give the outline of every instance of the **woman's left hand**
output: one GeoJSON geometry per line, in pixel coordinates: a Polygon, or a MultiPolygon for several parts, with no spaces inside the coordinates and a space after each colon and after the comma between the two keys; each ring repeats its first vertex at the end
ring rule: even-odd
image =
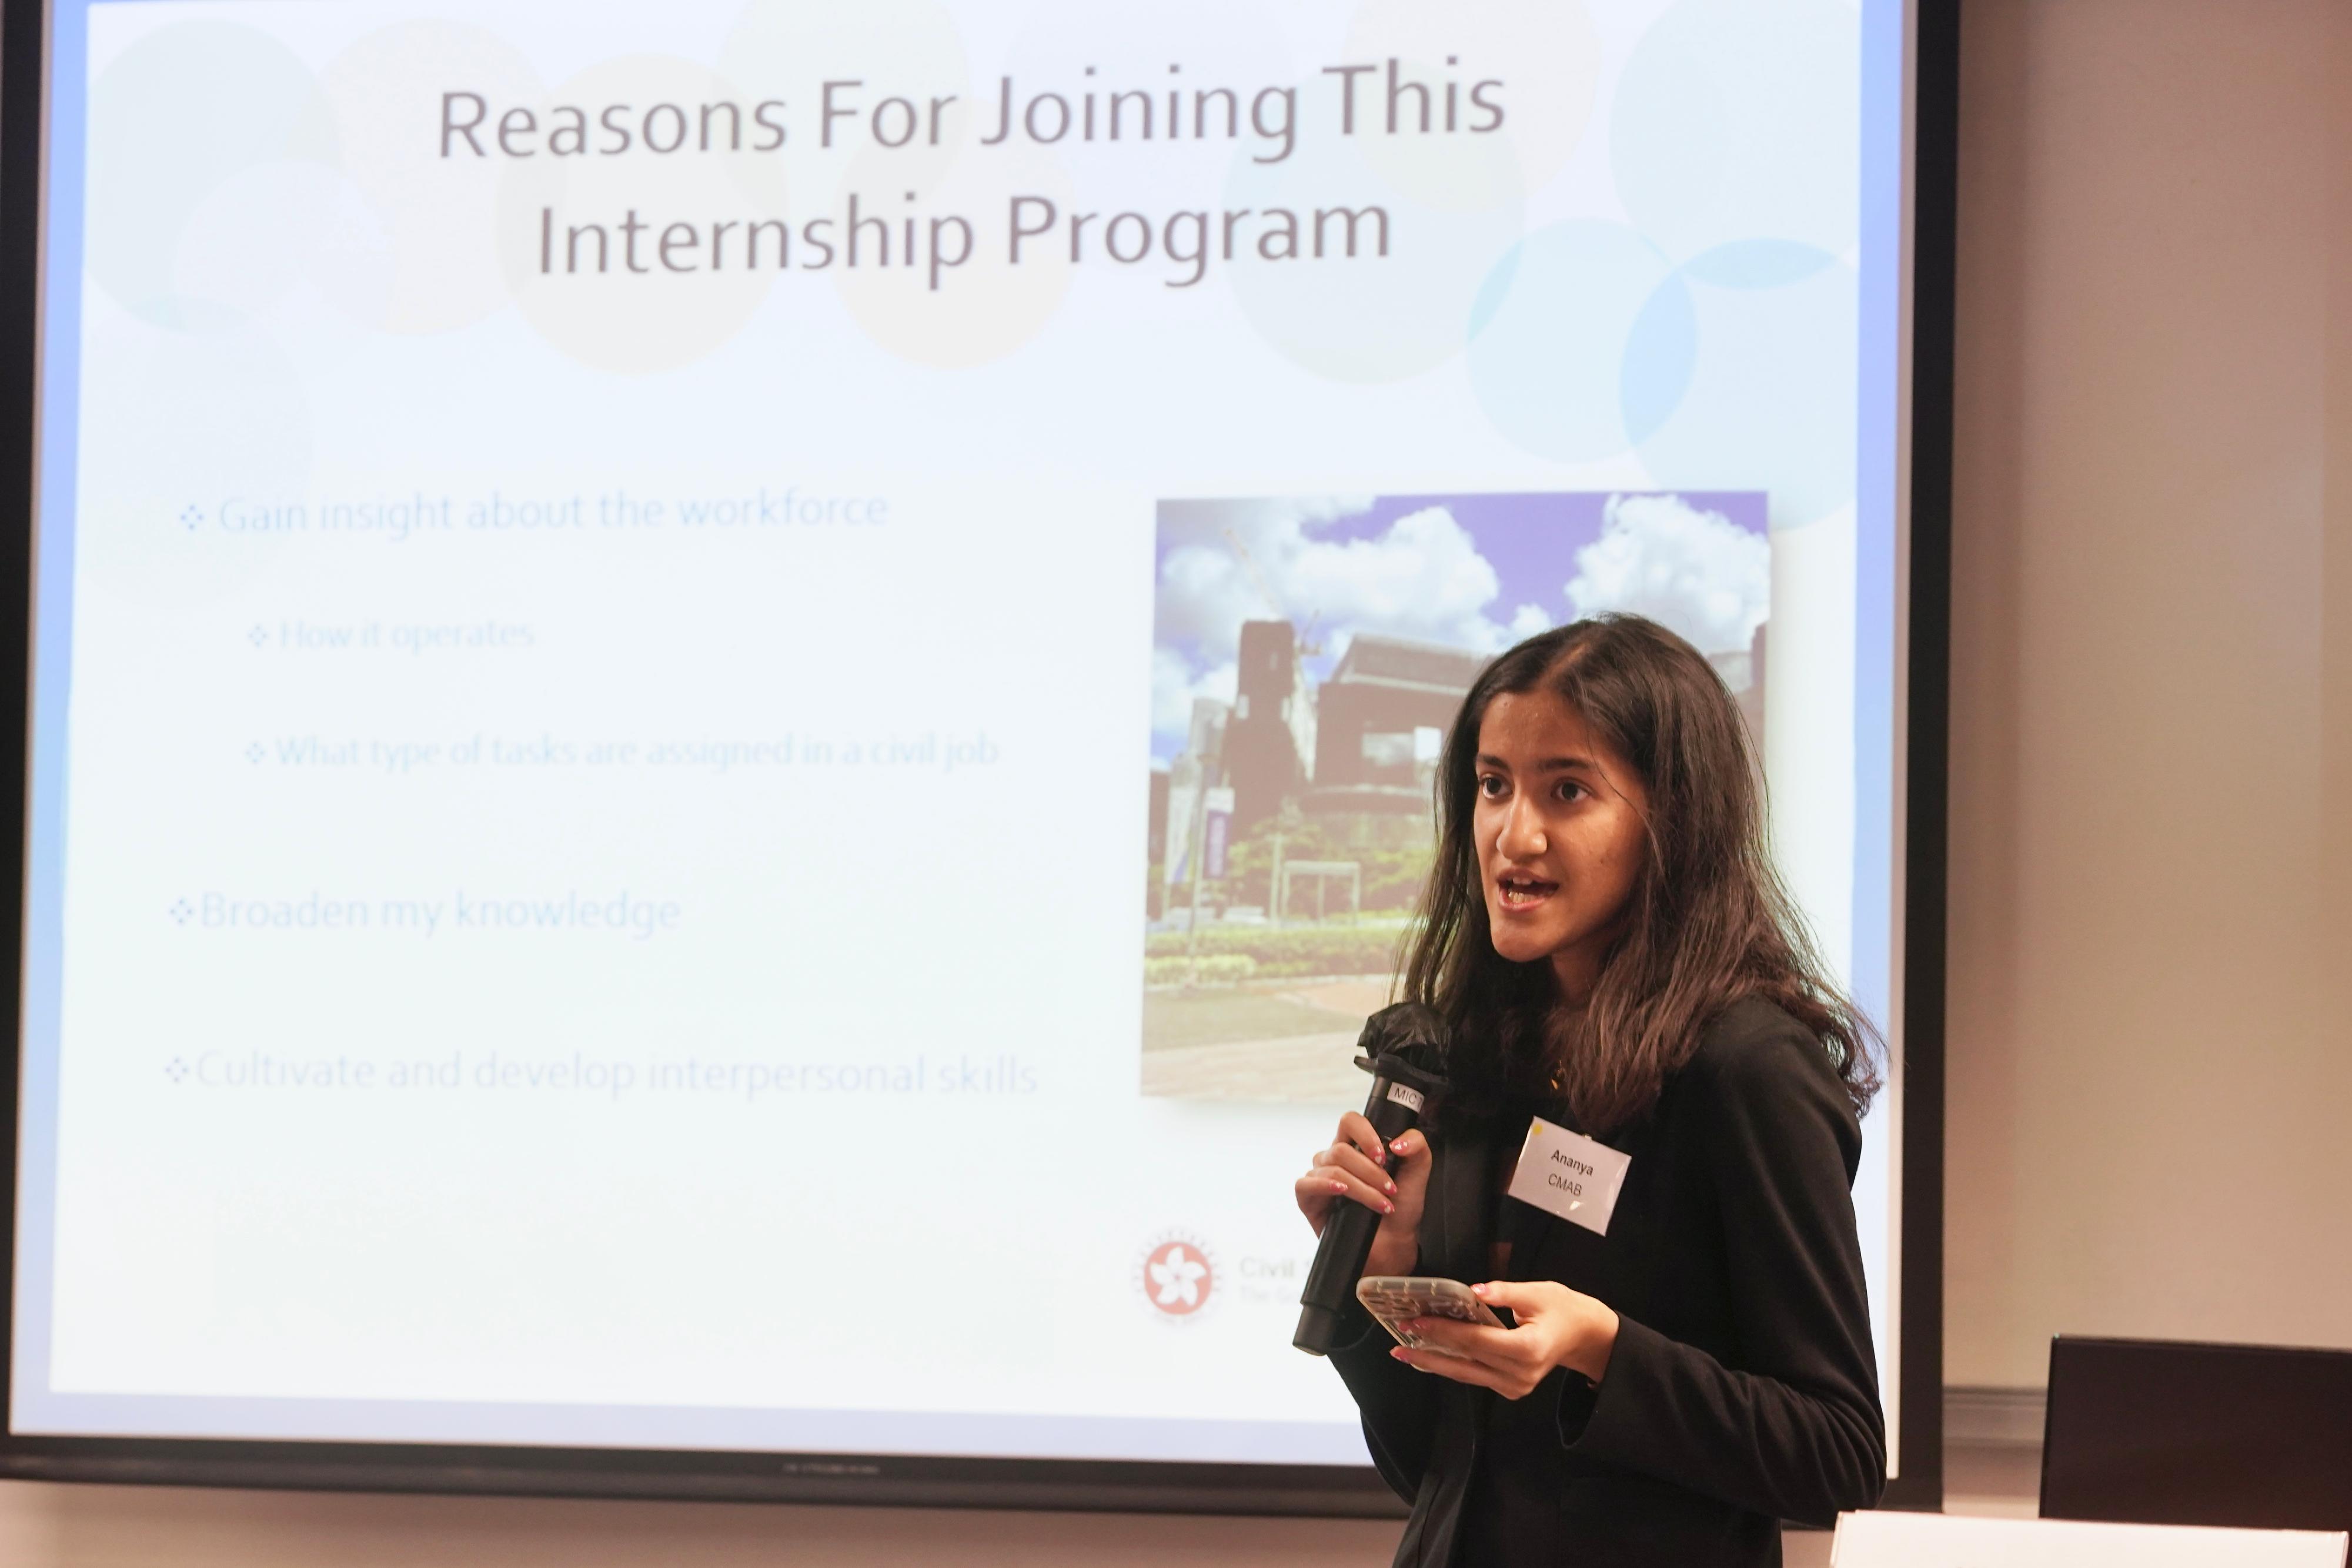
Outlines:
{"type": "Polygon", "coordinates": [[[1597,1299],[1551,1281],[1495,1281],[1475,1286],[1473,1291],[1490,1306],[1510,1309],[1517,1325],[1505,1330],[1436,1318],[1417,1318],[1402,1325],[1426,1348],[1396,1347],[1391,1354],[1423,1371],[1489,1388],[1515,1401],[1532,1392],[1555,1367],[1568,1367],[1597,1384],[1604,1375],[1618,1331],[1619,1314],[1597,1299]]]}

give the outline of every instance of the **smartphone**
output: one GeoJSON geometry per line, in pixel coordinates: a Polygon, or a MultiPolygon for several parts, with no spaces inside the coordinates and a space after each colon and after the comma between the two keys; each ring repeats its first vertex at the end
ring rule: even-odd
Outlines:
{"type": "Polygon", "coordinates": [[[1355,1294],[1367,1310],[1399,1343],[1410,1348],[1436,1350],[1401,1327],[1408,1320],[1424,1317],[1444,1318],[1486,1327],[1504,1328],[1501,1319],[1465,1284],[1450,1279],[1428,1277],[1367,1276],[1360,1280],[1355,1294]]]}

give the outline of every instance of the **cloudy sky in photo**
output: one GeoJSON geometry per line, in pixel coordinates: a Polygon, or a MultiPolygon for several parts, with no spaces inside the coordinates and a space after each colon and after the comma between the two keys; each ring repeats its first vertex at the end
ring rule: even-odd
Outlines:
{"type": "Polygon", "coordinates": [[[1568,493],[1161,502],[1158,513],[1152,709],[1152,756],[1163,762],[1181,750],[1193,698],[1233,699],[1239,630],[1244,620],[1289,618],[1321,652],[1307,658],[1310,680],[1320,682],[1360,631],[1491,653],[1558,623],[1602,610],[1630,610],[1657,618],[1707,653],[1743,651],[1769,612],[1769,554],[1763,492],[1657,494],[1568,493]]]}

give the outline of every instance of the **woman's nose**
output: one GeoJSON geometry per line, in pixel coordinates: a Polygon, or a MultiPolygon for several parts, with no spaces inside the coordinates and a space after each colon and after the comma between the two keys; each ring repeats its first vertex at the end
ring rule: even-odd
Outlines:
{"type": "Polygon", "coordinates": [[[1507,809],[1496,847],[1507,859],[1519,860],[1541,854],[1548,846],[1538,815],[1525,796],[1512,800],[1507,809]]]}

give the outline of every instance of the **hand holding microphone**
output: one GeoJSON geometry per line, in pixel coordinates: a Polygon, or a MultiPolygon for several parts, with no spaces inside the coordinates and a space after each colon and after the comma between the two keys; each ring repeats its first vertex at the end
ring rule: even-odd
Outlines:
{"type": "Polygon", "coordinates": [[[1343,1116],[1336,1142],[1316,1155],[1312,1169],[1294,1185],[1297,1200],[1320,1239],[1304,1289],[1294,1346],[1313,1354],[1327,1354],[1339,1344],[1351,1317],[1360,1314],[1355,1287],[1369,1273],[1410,1270],[1419,1255],[1416,1234],[1430,1172],[1430,1151],[1421,1124],[1436,1113],[1447,1092],[1443,1066],[1442,1029],[1427,1008],[1400,1003],[1368,1019],[1356,1063],[1373,1077],[1364,1113],[1343,1116]]]}
{"type": "Polygon", "coordinates": [[[1419,1253],[1417,1232],[1432,1163],[1426,1138],[1418,1128],[1405,1132],[1384,1149],[1380,1135],[1361,1112],[1342,1114],[1334,1143],[1315,1155],[1310,1169],[1294,1184],[1297,1205],[1318,1238],[1326,1232],[1334,1207],[1343,1202],[1358,1203],[1381,1216],[1361,1274],[1403,1275],[1412,1273],[1419,1253]]]}

